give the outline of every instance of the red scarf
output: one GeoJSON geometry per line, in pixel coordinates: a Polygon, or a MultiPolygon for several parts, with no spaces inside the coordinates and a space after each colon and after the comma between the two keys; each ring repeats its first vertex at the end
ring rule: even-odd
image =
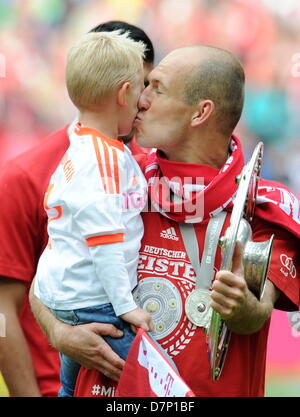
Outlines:
{"type": "MultiPolygon", "coordinates": [[[[158,151],[149,155],[145,173],[149,188],[149,196],[151,204],[151,209],[159,212],[163,215],[177,222],[198,223],[217,214],[223,210],[231,211],[237,188],[235,181],[236,176],[240,174],[245,163],[241,145],[239,139],[233,134],[229,149],[229,156],[223,167],[219,170],[208,166],[170,161],[163,158],[158,151]]],[[[300,209],[299,202],[285,185],[261,179],[259,185],[255,215],[262,219],[276,224],[288,230],[300,239],[300,209]]]]}

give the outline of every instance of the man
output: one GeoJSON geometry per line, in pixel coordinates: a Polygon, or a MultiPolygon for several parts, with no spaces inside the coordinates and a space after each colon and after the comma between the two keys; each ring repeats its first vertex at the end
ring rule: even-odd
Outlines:
{"type": "MultiPolygon", "coordinates": [[[[28,291],[36,270],[38,260],[48,240],[47,231],[47,217],[43,207],[44,195],[48,186],[50,177],[69,145],[67,126],[50,136],[40,145],[22,155],[15,158],[7,163],[0,173],[0,190],[3,203],[0,208],[0,313],[5,315],[7,324],[6,338],[0,338],[0,368],[11,396],[56,396],[60,385],[59,380],[59,361],[57,352],[52,349],[33,318],[28,301],[28,291]]],[[[120,21],[110,21],[93,28],[92,32],[111,31],[118,29],[129,32],[132,39],[145,42],[147,48],[144,61],[145,79],[153,64],[154,54],[152,43],[144,31],[137,27],[120,21]]],[[[102,334],[114,336],[119,334],[113,326],[99,324],[92,327],[94,331],[102,334]]],[[[91,334],[91,342],[97,352],[102,349],[97,336],[91,334]]],[[[92,366],[97,367],[98,356],[92,366]]]]}
{"type": "MultiPolygon", "coordinates": [[[[232,332],[232,337],[222,375],[218,381],[211,381],[207,352],[206,336],[202,327],[197,327],[190,322],[185,313],[185,301],[195,286],[195,273],[182,237],[179,223],[193,223],[200,255],[203,251],[208,220],[223,209],[228,212],[222,230],[223,235],[229,224],[233,198],[237,188],[235,178],[240,173],[244,163],[240,142],[232,133],[240,117],[243,105],[244,87],[244,73],[240,63],[229,53],[217,48],[195,46],[178,49],[169,54],[149,75],[149,85],[141,95],[136,123],[138,142],[141,146],[157,147],[160,151],[150,154],[145,172],[147,177],[152,208],[143,215],[145,231],[140,253],[138,297],[141,306],[152,312],[155,329],[154,336],[175,362],[182,377],[197,396],[262,396],[264,392],[265,361],[269,321],[274,305],[279,308],[290,310],[296,309],[299,302],[299,218],[299,204],[284,186],[261,180],[256,215],[252,223],[253,239],[259,241],[267,240],[274,232],[275,238],[272,260],[265,291],[261,301],[249,290],[244,275],[241,250],[237,247],[234,255],[231,272],[220,271],[221,259],[220,247],[217,251],[214,264],[215,275],[210,283],[212,308],[220,314],[232,332]],[[295,262],[296,278],[288,279],[280,261],[282,251],[295,262]],[[203,210],[199,210],[197,205],[204,201],[203,210]],[[204,184],[197,183],[197,178],[203,178],[204,184]]],[[[69,350],[77,328],[71,329],[55,322],[47,310],[32,298],[32,304],[43,326],[51,330],[50,340],[63,351],[69,350]]],[[[77,360],[82,356],[82,364],[86,363],[90,343],[73,343],[72,348],[76,352],[77,360]]],[[[103,374],[116,377],[116,366],[113,375],[107,366],[103,374]]],[[[112,352],[106,350],[108,362],[112,352]]],[[[200,282],[206,277],[200,277],[200,282]]]]}

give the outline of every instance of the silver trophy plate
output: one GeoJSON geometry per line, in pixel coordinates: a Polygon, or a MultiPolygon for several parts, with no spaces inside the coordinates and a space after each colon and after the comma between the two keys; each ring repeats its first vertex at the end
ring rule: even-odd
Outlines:
{"type": "Polygon", "coordinates": [[[191,323],[199,327],[207,328],[210,322],[212,311],[211,306],[210,308],[211,300],[210,291],[203,289],[194,289],[189,295],[186,300],[185,305],[185,311],[187,316],[191,323]]]}
{"type": "MultiPolygon", "coordinates": [[[[251,222],[254,214],[256,196],[261,169],[263,153],[263,144],[261,141],[256,147],[250,160],[244,167],[240,175],[236,180],[239,185],[235,199],[230,222],[230,226],[226,231],[224,238],[222,240],[222,257],[221,270],[226,270],[231,271],[233,254],[240,224],[243,217],[247,220],[251,222]]],[[[230,340],[230,332],[225,323],[217,312],[213,311],[207,332],[207,338],[210,366],[213,380],[219,379],[224,363],[230,340]]]]}

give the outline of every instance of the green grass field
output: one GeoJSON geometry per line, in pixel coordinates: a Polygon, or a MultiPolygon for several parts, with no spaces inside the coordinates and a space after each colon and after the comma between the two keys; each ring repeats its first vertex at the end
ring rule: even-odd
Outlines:
{"type": "MultiPolygon", "coordinates": [[[[283,375],[278,375],[268,378],[266,382],[266,397],[300,397],[300,375],[296,376],[292,376],[281,374],[283,375]]],[[[5,397],[9,395],[2,377],[0,373],[0,397],[5,397]]]]}
{"type": "Polygon", "coordinates": [[[266,379],[266,386],[265,395],[268,397],[300,397],[300,371],[299,367],[293,369],[273,368],[267,368],[266,379]]]}
{"type": "Polygon", "coordinates": [[[266,384],[266,397],[300,397],[300,376],[294,377],[284,375],[280,376],[274,377],[267,379],[266,384]]]}

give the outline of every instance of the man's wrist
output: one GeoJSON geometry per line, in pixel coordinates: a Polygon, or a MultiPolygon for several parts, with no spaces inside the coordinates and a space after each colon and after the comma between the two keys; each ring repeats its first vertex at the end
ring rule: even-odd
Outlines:
{"type": "Polygon", "coordinates": [[[272,305],[266,301],[262,301],[258,300],[254,294],[247,288],[246,302],[244,306],[233,314],[232,317],[224,318],[227,327],[235,333],[240,334],[252,334],[257,332],[263,327],[264,323],[268,320],[271,315],[272,309],[272,305]]]}
{"type": "Polygon", "coordinates": [[[54,349],[61,351],[64,339],[65,333],[64,328],[66,324],[58,320],[56,320],[51,327],[49,338],[54,349]]]}

